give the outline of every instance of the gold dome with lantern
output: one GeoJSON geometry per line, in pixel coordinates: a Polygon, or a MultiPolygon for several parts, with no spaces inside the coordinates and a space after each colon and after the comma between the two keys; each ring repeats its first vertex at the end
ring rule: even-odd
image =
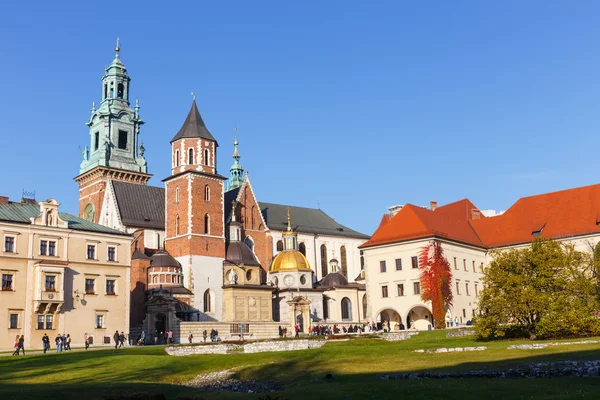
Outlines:
{"type": "Polygon", "coordinates": [[[311,268],[307,259],[298,249],[297,234],[291,227],[290,210],[288,206],[288,224],[287,231],[283,233],[284,241],[284,250],[279,253],[273,260],[269,269],[269,273],[274,273],[288,271],[311,271],[311,268]]]}

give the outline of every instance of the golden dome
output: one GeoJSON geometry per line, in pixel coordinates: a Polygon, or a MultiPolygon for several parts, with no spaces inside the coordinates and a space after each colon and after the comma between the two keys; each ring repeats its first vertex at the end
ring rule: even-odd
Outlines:
{"type": "Polygon", "coordinates": [[[296,250],[291,250],[287,251],[284,251],[280,253],[274,258],[269,271],[270,273],[285,271],[311,271],[309,263],[307,259],[300,251],[296,250]]]}

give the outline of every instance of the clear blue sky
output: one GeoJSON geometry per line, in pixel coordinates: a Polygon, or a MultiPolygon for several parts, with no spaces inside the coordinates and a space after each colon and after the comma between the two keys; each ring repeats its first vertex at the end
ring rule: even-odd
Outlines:
{"type": "Polygon", "coordinates": [[[112,61],[115,37],[121,37],[121,57],[132,78],[132,97],[141,100],[142,134],[154,186],[170,173],[170,140],[184,121],[194,91],[205,122],[219,142],[219,172],[228,175],[231,162],[233,127],[237,124],[243,166],[248,169],[258,200],[321,208],[347,226],[371,234],[389,205],[407,203],[426,205],[431,199],[443,204],[467,197],[481,208],[506,209],[519,197],[599,182],[596,151],[600,146],[600,59],[598,50],[600,3],[593,1],[455,1],[451,2],[285,1],[95,2],[20,2],[3,3],[0,30],[2,92],[0,110],[2,146],[0,152],[0,194],[19,200],[22,189],[35,190],[37,199],[55,197],[66,211],[77,213],[78,190],[75,181],[83,148],[89,140],[86,124],[92,101],[100,102],[102,69],[112,61]]]}

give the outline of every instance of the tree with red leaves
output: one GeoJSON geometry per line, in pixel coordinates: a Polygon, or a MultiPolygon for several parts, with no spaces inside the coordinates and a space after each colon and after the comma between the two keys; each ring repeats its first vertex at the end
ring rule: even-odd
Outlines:
{"type": "Polygon", "coordinates": [[[420,277],[421,289],[421,299],[424,301],[431,301],[435,328],[440,329],[445,328],[445,320],[446,308],[452,306],[453,301],[453,297],[451,289],[452,273],[449,263],[444,256],[443,249],[439,241],[434,240],[433,242],[423,247],[419,255],[419,267],[421,271],[420,277]]]}

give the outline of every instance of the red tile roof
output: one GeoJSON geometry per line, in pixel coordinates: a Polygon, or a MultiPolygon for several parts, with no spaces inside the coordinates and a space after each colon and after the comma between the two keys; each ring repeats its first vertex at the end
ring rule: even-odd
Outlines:
{"type": "Polygon", "coordinates": [[[467,199],[462,200],[439,207],[434,211],[408,204],[386,222],[384,218],[370,240],[360,246],[361,248],[409,240],[433,237],[443,238],[480,247],[499,247],[530,242],[535,237],[534,232],[540,232],[541,236],[554,239],[596,233],[600,233],[600,184],[521,198],[502,215],[486,218],[482,215],[477,219],[473,219],[472,210],[477,208],[467,199]]]}

